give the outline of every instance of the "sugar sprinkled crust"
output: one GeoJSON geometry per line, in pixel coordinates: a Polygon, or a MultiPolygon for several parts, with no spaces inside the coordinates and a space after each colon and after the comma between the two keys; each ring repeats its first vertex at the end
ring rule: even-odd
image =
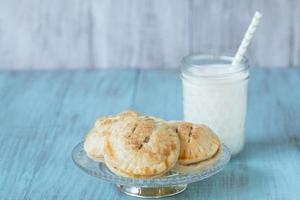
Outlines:
{"type": "Polygon", "coordinates": [[[89,157],[94,160],[99,162],[103,162],[104,160],[104,138],[106,134],[110,131],[112,125],[116,122],[123,119],[138,116],[140,114],[134,111],[125,111],[114,116],[110,116],[106,117],[98,118],[95,123],[94,128],[91,129],[87,135],[85,139],[84,146],[84,148],[88,156],[89,157]]]}
{"type": "Polygon", "coordinates": [[[158,176],[160,176],[168,171],[175,165],[179,155],[180,147],[180,142],[178,136],[175,131],[171,128],[163,121],[158,121],[152,118],[143,116],[141,117],[138,116],[134,117],[126,118],[115,123],[112,127],[111,131],[106,135],[104,144],[105,150],[105,157],[104,155],[105,162],[109,169],[118,175],[136,178],[148,178],[158,176]]]}
{"type": "Polygon", "coordinates": [[[196,163],[187,165],[183,165],[178,162],[172,169],[172,171],[176,172],[185,173],[195,173],[200,171],[205,170],[212,166],[219,160],[221,156],[223,151],[222,146],[220,146],[220,147],[214,156],[206,160],[196,163]]]}
{"type": "Polygon", "coordinates": [[[183,173],[192,173],[209,168],[219,160],[222,153],[222,148],[219,138],[215,135],[211,129],[204,125],[199,125],[187,122],[173,121],[166,122],[165,120],[150,116],[142,116],[138,113],[133,111],[126,111],[113,116],[103,117],[97,119],[94,126],[87,135],[84,144],[84,148],[90,158],[96,161],[101,162],[105,161],[105,163],[112,172],[120,176],[135,178],[153,178],[161,176],[165,174],[170,170],[183,173]]]}
{"type": "Polygon", "coordinates": [[[125,111],[113,116],[101,117],[96,120],[94,127],[99,130],[102,131],[105,129],[105,130],[109,130],[113,123],[114,124],[116,122],[127,118],[139,116],[140,114],[138,112],[132,111],[125,111]]]}
{"type": "Polygon", "coordinates": [[[205,125],[199,125],[187,122],[169,122],[169,125],[178,133],[180,140],[180,147],[181,145],[180,155],[178,161],[181,164],[186,165],[196,163],[207,160],[212,157],[216,154],[218,150],[220,145],[220,141],[218,137],[214,134],[212,130],[205,125]]]}
{"type": "Polygon", "coordinates": [[[84,144],[84,149],[88,156],[89,157],[94,160],[99,162],[103,162],[104,158],[104,137],[103,132],[97,130],[97,129],[94,128],[90,130],[90,131],[87,135],[84,144]]]}

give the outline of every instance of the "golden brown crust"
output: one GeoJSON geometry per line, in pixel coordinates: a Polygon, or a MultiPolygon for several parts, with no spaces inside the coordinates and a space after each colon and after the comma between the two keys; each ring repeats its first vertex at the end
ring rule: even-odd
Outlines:
{"type": "Polygon", "coordinates": [[[152,178],[162,176],[170,170],[185,173],[191,173],[206,169],[218,161],[222,152],[221,144],[219,138],[215,135],[211,129],[204,125],[198,125],[187,122],[167,122],[162,119],[150,116],[142,116],[138,113],[133,111],[125,111],[114,116],[110,116],[97,119],[94,127],[86,137],[84,144],[84,148],[90,158],[96,161],[104,161],[109,169],[117,175],[134,178],[152,178]]]}
{"type": "Polygon", "coordinates": [[[112,125],[116,122],[123,119],[137,116],[140,114],[134,111],[126,111],[121,113],[120,113],[115,116],[111,116],[99,118],[96,121],[94,127],[87,135],[84,144],[84,148],[88,156],[93,160],[102,162],[104,158],[104,138],[106,134],[110,131],[112,125]]]}
{"type": "Polygon", "coordinates": [[[140,114],[138,112],[129,110],[127,111],[125,111],[118,114],[118,116],[122,117],[120,118],[134,117],[140,116],[140,114]]]}
{"type": "Polygon", "coordinates": [[[104,158],[104,139],[103,132],[98,131],[98,130],[93,128],[90,131],[87,135],[84,144],[84,149],[88,156],[89,157],[94,160],[98,162],[103,162],[104,158]]]}
{"type": "Polygon", "coordinates": [[[211,129],[204,125],[197,125],[192,123],[186,122],[169,122],[169,125],[178,133],[180,140],[180,147],[181,145],[180,155],[178,161],[182,164],[187,164],[198,163],[199,161],[203,161],[208,159],[212,157],[218,150],[220,145],[220,141],[216,135],[215,135],[211,129]]]}
{"type": "MultiPolygon", "coordinates": [[[[125,177],[133,178],[137,178],[148,179],[160,177],[167,173],[170,170],[167,170],[159,174],[153,175],[147,175],[149,176],[144,175],[128,174],[126,171],[119,169],[112,164],[108,159],[106,162],[106,165],[109,169],[111,171],[117,175],[125,177]]],[[[149,173],[151,173],[150,171],[149,173]]]]}
{"type": "Polygon", "coordinates": [[[180,144],[178,136],[166,123],[152,119],[154,118],[140,117],[137,116],[124,119],[117,122],[113,125],[110,133],[106,135],[105,142],[105,161],[108,167],[113,171],[117,171],[124,176],[131,177],[146,177],[159,176],[167,171],[175,165],[179,154],[180,144]]]}
{"type": "Polygon", "coordinates": [[[217,163],[220,158],[222,154],[223,150],[222,146],[220,146],[220,147],[214,156],[206,160],[198,162],[198,163],[191,164],[187,165],[183,165],[178,162],[172,169],[172,171],[176,172],[185,173],[197,173],[197,172],[205,170],[209,168],[215,164],[217,163]]]}
{"type": "Polygon", "coordinates": [[[97,119],[94,126],[95,128],[101,130],[99,131],[103,131],[103,129],[108,129],[112,126],[111,125],[120,120],[122,120],[126,118],[135,117],[141,115],[137,112],[133,111],[128,110],[130,111],[125,111],[118,114],[114,116],[101,117],[97,119]]]}

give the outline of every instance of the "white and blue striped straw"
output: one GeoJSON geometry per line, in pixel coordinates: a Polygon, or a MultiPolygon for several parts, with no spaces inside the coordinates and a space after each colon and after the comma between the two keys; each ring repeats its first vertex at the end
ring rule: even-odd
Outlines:
{"type": "Polygon", "coordinates": [[[262,16],[262,14],[258,12],[255,12],[254,17],[253,17],[251,22],[247,30],[236,54],[232,62],[232,65],[236,65],[240,64],[241,61],[244,56],[247,49],[253,37],[255,31],[259,23],[262,16]]]}

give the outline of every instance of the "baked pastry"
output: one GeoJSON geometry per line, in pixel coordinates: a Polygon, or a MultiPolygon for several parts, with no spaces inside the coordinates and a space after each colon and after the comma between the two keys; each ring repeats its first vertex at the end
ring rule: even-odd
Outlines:
{"type": "Polygon", "coordinates": [[[198,162],[198,163],[189,164],[185,165],[177,163],[172,170],[172,171],[176,172],[185,173],[193,173],[208,169],[210,167],[216,163],[220,158],[222,154],[223,148],[222,150],[222,146],[220,146],[218,150],[214,156],[206,160],[198,162]]]}
{"type": "Polygon", "coordinates": [[[126,111],[113,116],[103,117],[97,119],[94,126],[87,135],[84,144],[84,148],[88,156],[92,159],[100,162],[104,161],[107,167],[117,175],[134,178],[149,178],[158,177],[163,175],[170,170],[183,173],[191,173],[206,169],[218,161],[222,153],[222,146],[219,139],[210,128],[204,125],[199,125],[187,122],[172,121],[168,122],[162,119],[150,116],[143,116],[136,112],[132,111],[126,111]]]}
{"type": "Polygon", "coordinates": [[[190,172],[197,171],[204,168],[212,164],[217,161],[220,155],[222,150],[220,141],[218,137],[214,134],[212,130],[205,125],[197,125],[192,123],[186,122],[169,122],[169,125],[177,132],[180,139],[180,146],[181,146],[179,158],[177,163],[173,170],[173,171],[184,172],[190,172]]]}
{"type": "Polygon", "coordinates": [[[99,162],[102,162],[104,158],[104,137],[106,133],[110,131],[112,124],[119,120],[121,120],[130,117],[138,116],[140,114],[139,113],[132,111],[127,111],[123,112],[118,114],[118,115],[106,117],[98,118],[95,123],[94,128],[90,130],[90,131],[87,135],[84,144],[84,148],[88,156],[92,159],[99,162]]]}
{"type": "Polygon", "coordinates": [[[108,130],[111,126],[114,123],[120,120],[122,120],[129,117],[135,117],[141,115],[137,112],[133,111],[124,111],[114,116],[102,117],[97,119],[94,126],[95,128],[100,130],[101,132],[104,129],[108,130]]]}
{"type": "Polygon", "coordinates": [[[94,128],[93,127],[87,135],[84,144],[84,149],[87,154],[88,157],[94,160],[99,162],[103,162],[104,158],[104,133],[94,128]]]}
{"type": "Polygon", "coordinates": [[[150,178],[160,176],[167,172],[176,164],[180,150],[180,142],[177,133],[163,121],[159,121],[149,117],[141,116],[136,116],[117,121],[112,127],[110,132],[106,135],[104,144],[105,150],[104,160],[107,166],[111,171],[118,175],[127,177],[138,178],[150,178]]]}

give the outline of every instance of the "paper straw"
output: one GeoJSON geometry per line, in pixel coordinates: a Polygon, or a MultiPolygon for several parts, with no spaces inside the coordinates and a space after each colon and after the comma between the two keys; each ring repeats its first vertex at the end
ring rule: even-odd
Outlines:
{"type": "Polygon", "coordinates": [[[235,55],[234,59],[232,63],[232,65],[236,65],[240,64],[241,61],[244,56],[247,49],[253,37],[255,31],[259,23],[262,16],[262,14],[258,12],[255,12],[254,17],[253,17],[251,22],[247,30],[236,54],[235,55]]]}

